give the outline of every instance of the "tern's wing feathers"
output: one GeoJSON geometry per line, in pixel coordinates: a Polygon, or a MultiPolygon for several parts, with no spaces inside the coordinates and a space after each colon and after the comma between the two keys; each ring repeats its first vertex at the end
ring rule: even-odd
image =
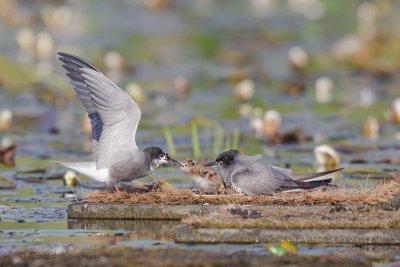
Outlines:
{"type": "Polygon", "coordinates": [[[296,181],[306,182],[319,181],[327,180],[332,179],[334,175],[335,175],[343,170],[343,168],[339,168],[341,169],[337,169],[329,171],[316,173],[298,174],[292,174],[293,179],[296,181]]]}
{"type": "Polygon", "coordinates": [[[287,171],[280,171],[280,169],[273,168],[273,166],[263,163],[259,161],[252,161],[251,157],[240,155],[236,164],[244,167],[240,168],[240,167],[232,173],[231,178],[233,186],[237,187],[244,193],[249,195],[266,194],[271,194],[278,190],[282,187],[288,186],[292,187],[299,186],[292,179],[290,175],[287,171]]]}
{"type": "Polygon", "coordinates": [[[278,171],[285,172],[289,174],[292,174],[292,170],[291,169],[283,168],[282,168],[275,166],[272,165],[270,166],[278,171]]]}
{"type": "Polygon", "coordinates": [[[66,63],[62,66],[68,71],[67,76],[70,78],[78,97],[84,106],[91,120],[93,145],[97,169],[108,167],[114,164],[137,148],[135,141],[136,130],[141,116],[141,112],[138,106],[128,94],[123,91],[98,70],[86,61],[76,56],[64,53],[59,53],[61,61],[66,63]]]}
{"type": "Polygon", "coordinates": [[[336,170],[322,173],[303,175],[301,181],[295,181],[289,169],[284,169],[267,164],[261,161],[255,161],[251,162],[249,157],[241,155],[237,163],[238,167],[231,175],[232,186],[238,188],[242,192],[248,195],[271,194],[275,192],[297,189],[310,189],[331,183],[332,175],[340,171],[341,170],[336,170]]]}

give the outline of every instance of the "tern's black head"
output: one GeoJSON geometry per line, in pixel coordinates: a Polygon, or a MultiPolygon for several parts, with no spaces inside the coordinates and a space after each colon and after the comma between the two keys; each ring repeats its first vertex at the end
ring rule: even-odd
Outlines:
{"type": "Polygon", "coordinates": [[[167,154],[160,148],[156,147],[149,147],[144,149],[144,152],[149,155],[152,160],[155,159],[159,159],[167,154]]]}
{"type": "Polygon", "coordinates": [[[151,166],[155,168],[159,166],[164,164],[171,165],[178,167],[181,167],[181,164],[175,160],[169,157],[169,155],[160,148],[156,147],[148,147],[143,150],[144,153],[147,154],[151,162],[151,166]]]}
{"type": "Polygon", "coordinates": [[[210,166],[217,165],[217,164],[223,167],[225,167],[229,166],[240,153],[238,150],[228,150],[230,151],[226,151],[218,155],[215,161],[205,164],[204,166],[210,166]]]}

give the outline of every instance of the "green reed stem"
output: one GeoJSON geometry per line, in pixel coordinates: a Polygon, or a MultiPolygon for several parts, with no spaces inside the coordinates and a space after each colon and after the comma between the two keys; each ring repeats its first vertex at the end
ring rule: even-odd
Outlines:
{"type": "Polygon", "coordinates": [[[176,155],[176,147],[174,143],[172,134],[169,128],[168,127],[164,127],[163,129],[166,142],[168,150],[168,153],[172,156],[170,157],[175,157],[176,155]]]}

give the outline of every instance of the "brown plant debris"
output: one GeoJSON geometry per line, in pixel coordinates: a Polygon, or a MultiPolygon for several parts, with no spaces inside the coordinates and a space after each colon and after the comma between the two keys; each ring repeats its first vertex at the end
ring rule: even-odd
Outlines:
{"type": "Polygon", "coordinates": [[[142,193],[131,193],[123,192],[117,193],[99,192],[87,194],[84,202],[89,203],[113,203],[136,204],[156,204],[179,205],[207,204],[216,205],[232,204],[241,205],[349,205],[372,204],[383,203],[400,194],[400,184],[392,181],[373,188],[353,190],[347,189],[337,189],[322,191],[318,190],[305,192],[279,193],[272,195],[247,196],[235,194],[221,195],[198,195],[187,189],[167,189],[142,193]]]}
{"type": "Polygon", "coordinates": [[[400,229],[400,211],[387,211],[379,209],[372,209],[356,207],[347,208],[343,206],[321,206],[315,207],[271,206],[267,209],[251,210],[244,208],[236,208],[226,209],[203,216],[193,215],[182,219],[182,223],[189,225],[195,228],[251,228],[274,229],[311,229],[315,228],[320,229],[329,229],[333,228],[338,229],[344,228],[361,229],[400,229]]]}

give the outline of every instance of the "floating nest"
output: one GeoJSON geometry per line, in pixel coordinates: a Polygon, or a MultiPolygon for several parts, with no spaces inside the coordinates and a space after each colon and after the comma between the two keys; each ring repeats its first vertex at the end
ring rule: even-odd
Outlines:
{"type": "Polygon", "coordinates": [[[338,206],[299,207],[295,206],[271,206],[267,209],[249,209],[245,207],[238,207],[222,209],[203,216],[193,215],[182,219],[182,223],[197,228],[250,228],[273,229],[376,229],[400,229],[400,210],[392,211],[377,209],[372,209],[365,206],[350,206],[352,207],[338,206]]]}
{"type": "Polygon", "coordinates": [[[400,185],[396,182],[392,181],[372,188],[366,189],[340,189],[320,190],[304,192],[280,193],[273,195],[246,196],[237,194],[217,195],[199,195],[188,189],[163,188],[162,186],[156,186],[151,190],[139,193],[135,192],[131,193],[123,192],[117,193],[101,192],[86,194],[83,202],[90,203],[113,203],[136,204],[156,204],[179,205],[207,204],[214,205],[225,205],[229,204],[244,205],[350,205],[373,204],[383,203],[388,201],[395,197],[400,195],[400,185]]]}

